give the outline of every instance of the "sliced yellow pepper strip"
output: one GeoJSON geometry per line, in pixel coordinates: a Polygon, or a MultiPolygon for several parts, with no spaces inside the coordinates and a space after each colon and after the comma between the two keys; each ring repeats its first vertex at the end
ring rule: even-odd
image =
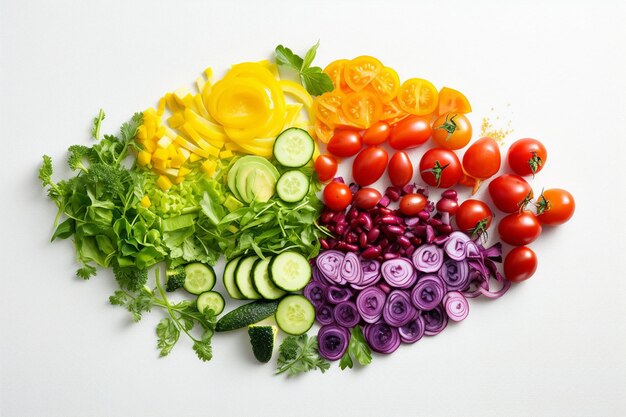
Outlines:
{"type": "Polygon", "coordinates": [[[196,113],[189,109],[184,111],[184,120],[197,132],[215,146],[221,148],[227,139],[226,134],[221,126],[213,123],[201,117],[196,113]]]}
{"type": "Polygon", "coordinates": [[[177,143],[177,144],[195,154],[204,158],[208,158],[209,156],[208,152],[198,147],[179,135],[173,140],[177,143]]]}
{"type": "Polygon", "coordinates": [[[293,81],[289,80],[281,80],[279,83],[281,90],[286,94],[288,94],[294,97],[304,104],[308,112],[310,113],[313,105],[313,100],[310,94],[299,84],[293,81]]]}

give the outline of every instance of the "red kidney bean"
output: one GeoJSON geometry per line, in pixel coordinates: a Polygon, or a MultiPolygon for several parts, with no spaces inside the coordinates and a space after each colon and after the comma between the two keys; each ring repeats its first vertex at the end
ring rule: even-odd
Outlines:
{"type": "Polygon", "coordinates": [[[440,219],[432,218],[430,220],[429,218],[428,224],[434,227],[437,227],[443,224],[440,219]]]}
{"type": "Polygon", "coordinates": [[[386,253],[383,255],[383,259],[386,260],[396,259],[400,257],[401,256],[396,253],[386,253]]]}
{"type": "Polygon", "coordinates": [[[350,221],[354,219],[358,216],[359,212],[355,207],[352,207],[348,212],[347,216],[346,217],[347,220],[350,221]]]}
{"type": "Polygon", "coordinates": [[[415,250],[415,246],[410,246],[406,248],[405,252],[405,256],[410,257],[411,257],[415,250]]]}
{"type": "Polygon", "coordinates": [[[399,200],[400,196],[400,190],[396,187],[390,187],[392,186],[386,188],[385,194],[390,200],[395,202],[399,200]]]}
{"type": "Polygon", "coordinates": [[[344,238],[346,242],[351,244],[357,242],[358,238],[358,236],[353,232],[348,232],[344,238]]]}
{"type": "Polygon", "coordinates": [[[368,232],[367,237],[370,242],[373,242],[377,240],[380,235],[380,229],[376,228],[374,228],[368,232]]]}
{"type": "Polygon", "coordinates": [[[383,249],[385,249],[389,244],[389,240],[386,238],[384,238],[379,242],[379,246],[383,249]]]}
{"type": "Polygon", "coordinates": [[[381,251],[380,247],[376,246],[370,246],[363,251],[361,255],[364,259],[374,259],[381,255],[381,251]]]}
{"type": "Polygon", "coordinates": [[[320,219],[323,224],[327,224],[328,223],[332,220],[335,215],[335,213],[331,211],[326,211],[321,214],[320,219]]]}
{"type": "Polygon", "coordinates": [[[443,224],[441,225],[436,227],[437,231],[442,234],[449,235],[453,230],[452,226],[448,224],[443,224]]]}
{"type": "Polygon", "coordinates": [[[392,235],[396,236],[398,235],[402,235],[403,231],[404,233],[404,228],[400,226],[399,226],[390,225],[385,227],[385,230],[392,235]]]}
{"type": "Polygon", "coordinates": [[[324,250],[328,250],[330,247],[328,241],[326,239],[322,238],[321,240],[320,238],[320,245],[324,250]]]}
{"type": "Polygon", "coordinates": [[[453,200],[457,200],[458,198],[458,196],[457,191],[456,191],[452,189],[447,189],[449,190],[446,190],[441,194],[442,198],[450,199],[453,200]]]}
{"type": "Polygon", "coordinates": [[[410,241],[409,238],[408,238],[404,236],[401,236],[397,238],[396,242],[403,247],[406,248],[412,245],[410,241]]]}
{"type": "Polygon", "coordinates": [[[381,290],[387,294],[389,294],[391,291],[391,289],[387,284],[383,283],[379,283],[378,286],[381,290]]]}
{"type": "Polygon", "coordinates": [[[359,225],[362,226],[365,230],[369,230],[371,229],[373,225],[371,217],[365,213],[360,213],[357,219],[359,225]]]}
{"type": "Polygon", "coordinates": [[[423,240],[417,237],[412,237],[414,238],[410,238],[410,241],[412,245],[416,247],[421,245],[423,240]]]}
{"type": "Polygon", "coordinates": [[[392,215],[386,215],[380,218],[380,223],[387,225],[395,225],[400,224],[400,218],[396,216],[392,215]]]}
{"type": "Polygon", "coordinates": [[[430,213],[426,211],[420,211],[417,216],[421,219],[424,220],[428,220],[430,217],[430,213]]]}
{"type": "Polygon", "coordinates": [[[357,252],[358,250],[358,246],[341,241],[337,243],[337,249],[347,251],[353,252],[357,252]]]}
{"type": "Polygon", "coordinates": [[[361,248],[365,248],[367,246],[368,240],[367,234],[364,232],[359,235],[359,245],[361,248]]]}
{"type": "Polygon", "coordinates": [[[345,223],[339,223],[334,227],[335,231],[338,235],[343,235],[346,229],[347,224],[345,223]]]}
{"type": "Polygon", "coordinates": [[[339,214],[335,214],[335,217],[334,215],[333,219],[335,222],[336,223],[340,223],[345,221],[346,215],[343,213],[337,213],[339,214]]]}
{"type": "Polygon", "coordinates": [[[389,215],[393,214],[393,210],[390,209],[386,207],[380,207],[379,209],[379,213],[383,215],[389,215]]]}

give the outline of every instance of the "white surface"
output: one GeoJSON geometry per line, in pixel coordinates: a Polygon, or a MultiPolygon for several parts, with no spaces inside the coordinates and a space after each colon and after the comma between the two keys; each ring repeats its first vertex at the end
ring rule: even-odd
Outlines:
{"type": "Polygon", "coordinates": [[[499,1],[415,5],[377,1],[328,1],[296,6],[297,2],[231,2],[77,1],[0,1],[0,117],[2,149],[1,250],[0,415],[5,416],[333,415],[524,416],[626,416],[626,330],[623,205],[626,113],[625,2],[596,2],[506,6],[499,1]],[[214,338],[214,361],[203,364],[183,339],[166,360],[156,357],[154,327],[162,314],[150,314],[139,324],[130,324],[127,313],[106,303],[114,286],[108,273],[84,283],[72,277],[76,267],[70,242],[48,243],[55,209],[41,190],[35,175],[43,152],[62,162],[68,145],[88,142],[89,122],[101,106],[108,112],[104,131],[114,130],[133,112],[153,104],[162,93],[193,81],[208,64],[222,70],[232,63],[267,58],[279,42],[302,52],[320,37],[321,45],[316,63],[324,65],[333,59],[369,54],[396,68],[402,79],[416,76],[463,90],[475,108],[471,118],[477,131],[482,117],[491,114],[513,122],[514,138],[529,136],[542,139],[551,153],[545,170],[532,182],[536,189],[558,186],[571,190],[577,199],[577,214],[568,225],[548,233],[532,245],[541,260],[536,276],[496,301],[473,301],[468,320],[387,357],[376,356],[370,368],[349,372],[314,373],[290,380],[272,376],[273,367],[254,364],[244,332],[214,338]]]}

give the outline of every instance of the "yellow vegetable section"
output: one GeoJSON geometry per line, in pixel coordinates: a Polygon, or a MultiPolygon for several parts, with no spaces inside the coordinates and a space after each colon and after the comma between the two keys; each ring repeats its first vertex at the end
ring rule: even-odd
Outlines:
{"type": "Polygon", "coordinates": [[[197,92],[193,93],[184,88],[165,94],[159,101],[157,109],[151,108],[144,111],[143,125],[138,130],[137,141],[142,148],[137,154],[136,161],[139,166],[150,168],[160,175],[158,186],[165,191],[175,184],[181,183],[188,174],[196,168],[211,177],[219,168],[221,160],[227,160],[239,154],[251,154],[269,158],[272,154],[274,141],[279,133],[288,127],[299,127],[312,132],[314,120],[312,114],[313,99],[300,84],[287,80],[280,80],[276,65],[267,61],[242,63],[233,66],[222,79],[212,84],[212,71],[209,67],[200,78],[195,80],[197,92]]]}

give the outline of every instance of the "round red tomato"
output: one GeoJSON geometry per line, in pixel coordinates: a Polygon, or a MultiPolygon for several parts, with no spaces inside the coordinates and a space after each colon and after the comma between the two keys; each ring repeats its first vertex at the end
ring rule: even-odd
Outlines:
{"type": "Polygon", "coordinates": [[[499,171],[501,164],[501,156],[499,147],[496,141],[489,137],[483,137],[472,144],[466,151],[463,157],[463,167],[468,175],[481,180],[487,179],[494,175],[499,171]]]}
{"type": "Polygon", "coordinates": [[[518,283],[528,279],[534,274],[537,268],[537,258],[535,252],[525,246],[520,246],[512,249],[505,257],[503,266],[504,270],[504,275],[506,279],[512,282],[518,283]]]}
{"type": "Polygon", "coordinates": [[[500,220],[498,227],[498,232],[502,241],[514,246],[519,246],[526,245],[537,239],[541,233],[542,229],[541,225],[534,214],[526,210],[521,211],[521,212],[509,214],[500,220]]]}
{"type": "Polygon", "coordinates": [[[455,217],[457,225],[460,230],[472,235],[476,234],[479,235],[486,231],[491,224],[493,217],[492,210],[483,202],[478,200],[470,199],[463,202],[457,209],[455,217]]]}
{"type": "Polygon", "coordinates": [[[323,193],[324,202],[326,206],[335,211],[340,211],[345,209],[352,201],[352,194],[349,188],[345,183],[337,182],[331,182],[325,186],[323,193]]]}
{"type": "Polygon", "coordinates": [[[385,142],[389,136],[391,129],[388,123],[382,122],[377,122],[370,127],[364,132],[363,137],[363,143],[366,145],[377,145],[381,144],[385,142]]]}
{"type": "Polygon", "coordinates": [[[432,135],[433,139],[437,145],[445,148],[454,150],[463,148],[468,144],[471,139],[472,133],[472,127],[467,117],[462,114],[448,113],[437,118],[433,124],[433,130],[432,135]]]}
{"type": "Polygon", "coordinates": [[[387,166],[388,158],[387,152],[382,148],[375,146],[364,149],[358,154],[353,163],[352,174],[354,181],[361,186],[367,186],[377,181],[383,174],[387,166]]]}
{"type": "Polygon", "coordinates": [[[410,194],[406,194],[401,198],[399,208],[402,213],[407,216],[415,216],[425,208],[428,202],[427,198],[423,195],[418,193],[414,193],[410,194]]]}
{"type": "Polygon", "coordinates": [[[547,151],[544,145],[536,139],[527,138],[518,140],[511,145],[508,152],[508,162],[511,169],[517,174],[523,176],[534,175],[540,171],[545,164],[547,157],[547,151]]]}
{"type": "Polygon", "coordinates": [[[424,143],[431,137],[432,129],[430,124],[427,118],[411,115],[402,120],[391,129],[389,139],[389,143],[392,148],[399,150],[416,147],[424,143]]]}
{"type": "Polygon", "coordinates": [[[366,210],[375,207],[379,203],[382,198],[382,196],[380,192],[374,188],[365,187],[358,190],[355,194],[353,199],[355,207],[366,210]]]}
{"type": "Polygon", "coordinates": [[[554,226],[567,222],[573,215],[575,210],[575,202],[573,197],[568,191],[561,189],[549,189],[544,191],[537,201],[537,217],[542,224],[554,226]]]}
{"type": "Polygon", "coordinates": [[[392,185],[401,188],[410,182],[413,176],[413,166],[407,153],[403,151],[400,151],[395,153],[389,161],[388,174],[392,185]]]}
{"type": "Polygon", "coordinates": [[[419,168],[422,179],[430,186],[442,188],[450,188],[457,184],[463,174],[461,164],[458,158],[454,152],[447,149],[435,148],[427,151],[421,158],[419,168]]]}
{"type": "Polygon", "coordinates": [[[325,182],[333,178],[337,171],[338,165],[336,160],[333,156],[326,154],[321,154],[315,161],[315,170],[317,173],[319,181],[325,182]]]}
{"type": "Polygon", "coordinates": [[[533,196],[533,192],[531,186],[520,176],[512,174],[504,174],[492,180],[488,187],[489,193],[494,204],[498,209],[506,213],[513,213],[520,210],[520,207],[530,200],[533,196]]]}
{"type": "Polygon", "coordinates": [[[358,132],[349,130],[337,130],[332,137],[327,145],[327,150],[332,154],[339,157],[348,157],[356,155],[362,149],[362,140],[361,136],[358,132]]]}

